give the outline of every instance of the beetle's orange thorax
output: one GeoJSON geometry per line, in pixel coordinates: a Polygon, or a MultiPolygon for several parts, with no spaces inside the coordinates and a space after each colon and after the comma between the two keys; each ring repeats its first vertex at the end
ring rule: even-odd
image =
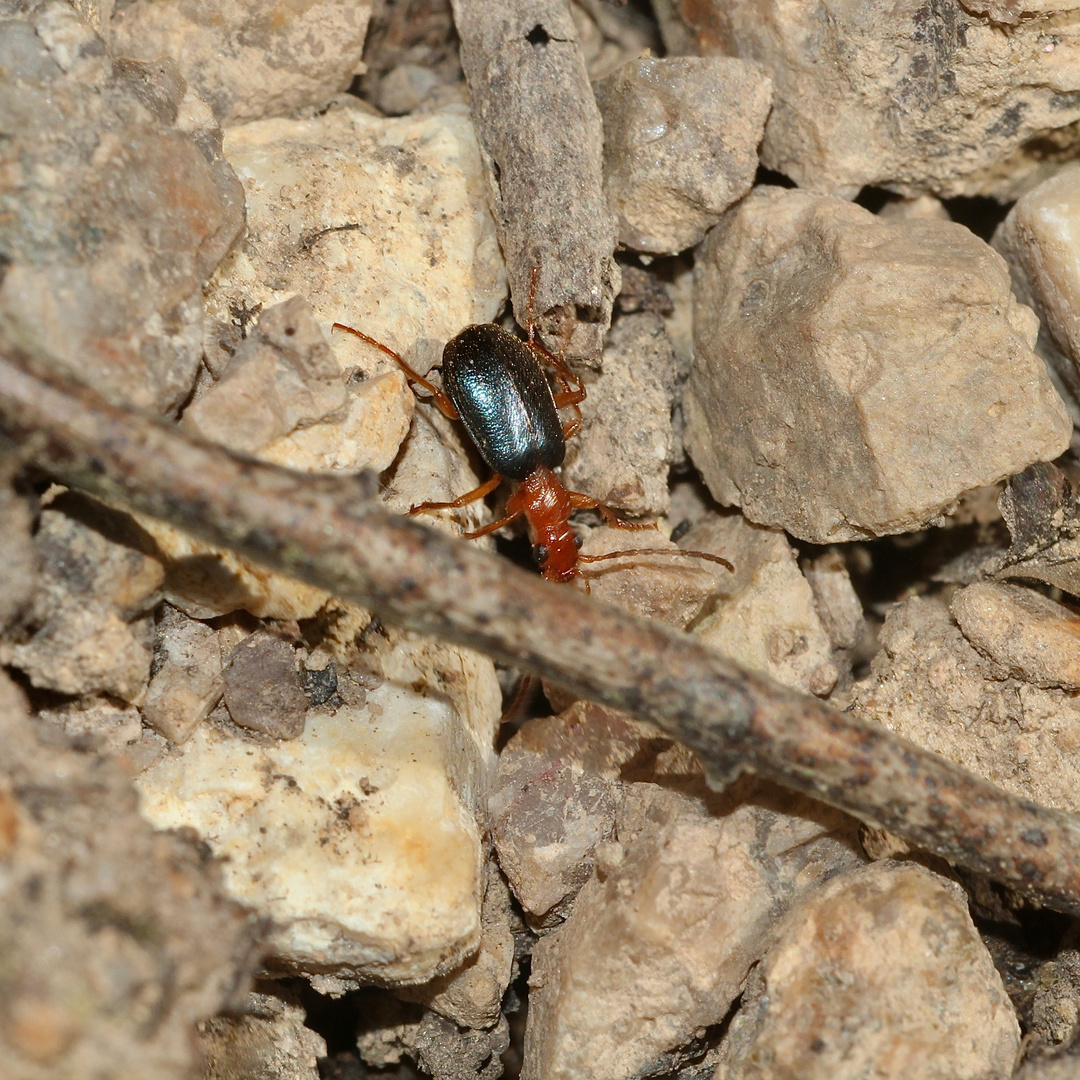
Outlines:
{"type": "Polygon", "coordinates": [[[540,464],[521,482],[509,500],[508,511],[515,512],[519,510],[526,518],[530,540],[536,552],[542,575],[549,580],[564,582],[572,580],[578,574],[578,549],[575,535],[570,525],[571,501],[566,490],[550,468],[540,464]]]}

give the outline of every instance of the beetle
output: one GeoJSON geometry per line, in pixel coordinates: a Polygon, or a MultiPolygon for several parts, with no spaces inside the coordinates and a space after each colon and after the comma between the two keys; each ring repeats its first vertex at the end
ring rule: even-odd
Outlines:
{"type": "MultiPolygon", "coordinates": [[[[726,559],[707,553],[668,549],[641,549],[583,556],[569,520],[573,509],[594,509],[611,527],[633,530],[656,527],[653,523],[628,522],[593,497],[565,489],[554,470],[564,462],[567,439],[581,429],[580,404],[586,397],[585,387],[561,360],[536,343],[530,317],[527,343],[495,324],[471,324],[445,345],[442,360],[442,390],[410,367],[398,353],[363,332],[339,322],[332,328],[350,332],[391,357],[411,381],[427,389],[445,416],[462,423],[493,476],[473,490],[449,502],[424,502],[410,508],[409,514],[462,507],[491,493],[507,478],[516,485],[507,502],[506,516],[463,535],[467,539],[480,538],[524,516],[534,554],[544,579],[566,583],[583,574],[580,564],[627,556],[660,554],[701,558],[734,569],[726,559]],[[555,394],[538,358],[550,363],[561,389],[555,394]],[[575,408],[575,417],[564,425],[559,415],[559,408],[575,408]]],[[[530,291],[530,311],[536,276],[534,269],[530,291]]]]}

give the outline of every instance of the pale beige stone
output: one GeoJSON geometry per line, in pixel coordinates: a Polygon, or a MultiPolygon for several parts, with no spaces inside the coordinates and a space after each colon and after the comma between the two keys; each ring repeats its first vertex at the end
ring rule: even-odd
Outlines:
{"type": "Polygon", "coordinates": [[[758,163],[757,150],[770,106],[771,82],[759,65],[728,57],[676,57],[664,60],[649,56],[629,62],[593,85],[604,124],[604,176],[606,196],[617,217],[620,243],[640,251],[674,254],[698,243],[724,210],[751,189],[758,163]]]}
{"type": "Polygon", "coordinates": [[[153,60],[165,54],[176,58],[185,77],[212,106],[222,123],[235,123],[294,112],[304,107],[322,104],[334,93],[347,89],[353,76],[363,71],[361,58],[372,5],[366,0],[304,0],[298,3],[249,4],[243,0],[219,0],[211,5],[190,4],[181,0],[137,0],[120,6],[104,30],[117,54],[153,60]]]}
{"type": "Polygon", "coordinates": [[[1080,616],[1072,609],[1024,586],[986,582],[969,585],[954,595],[950,609],[964,635],[975,647],[1015,677],[1038,686],[1080,690],[1080,658],[1076,653],[1080,640],[1080,616]]]}
{"type": "Polygon", "coordinates": [[[1038,320],[1012,298],[1004,260],[962,226],[927,219],[891,224],[844,200],[765,186],[724,216],[697,254],[695,288],[695,364],[685,398],[688,449],[718,501],[740,505],[749,519],[783,527],[801,539],[822,543],[914,530],[935,521],[968,489],[994,482],[1036,461],[1054,459],[1068,445],[1073,425],[1040,360],[1033,352],[1038,320]]]}
{"type": "Polygon", "coordinates": [[[777,939],[757,971],[725,1040],[715,1080],[764,1080],[792,1076],[807,1080],[861,1080],[866,1077],[901,1080],[1004,1080],[1011,1076],[1020,1041],[1019,1025],[1000,977],[968,913],[967,896],[959,886],[917,865],[899,865],[885,862],[840,875],[802,899],[787,913],[777,939]]]}
{"type": "Polygon", "coordinates": [[[1080,361],[1080,165],[1067,165],[1059,172],[1022,196],[1013,207],[993,237],[993,246],[1001,252],[1009,263],[1017,296],[1031,305],[1042,320],[1057,349],[1048,351],[1048,358],[1060,372],[1062,380],[1075,399],[1080,399],[1080,376],[1077,366],[1080,361]]]}
{"type": "Polygon", "coordinates": [[[754,670],[761,671],[782,683],[809,692],[829,693],[836,681],[830,642],[821,621],[810,586],[799,570],[794,551],[782,531],[751,524],[738,514],[712,515],[695,525],[679,543],[686,548],[696,548],[724,556],[736,567],[734,573],[718,575],[719,586],[714,600],[694,626],[694,636],[722,654],[754,670]]]}
{"type": "Polygon", "coordinates": [[[216,705],[222,694],[222,658],[216,631],[204,623],[189,617],[166,603],[158,616],[156,645],[157,669],[152,676],[141,709],[143,718],[148,725],[173,743],[183,743],[216,705]]]}
{"type": "Polygon", "coordinates": [[[764,786],[727,813],[708,818],[694,801],[648,784],[637,784],[633,799],[637,807],[624,807],[617,837],[624,851],[582,889],[567,920],[559,929],[542,937],[534,951],[522,1080],[613,1080],[671,1072],[679,1060],[678,1052],[696,1035],[721,1020],[740,991],[749,968],[767,949],[776,921],[798,893],[842,867],[860,862],[841,814],[764,786]]]}
{"type": "Polygon", "coordinates": [[[759,62],[774,80],[774,99],[761,150],[763,164],[791,177],[800,187],[854,197],[864,185],[879,185],[912,195],[927,191],[946,196],[982,194],[1008,196],[1013,178],[993,167],[1029,142],[1050,135],[1080,118],[1080,43],[1071,0],[1025,2],[998,0],[928,7],[920,0],[885,0],[839,5],[824,0],[763,6],[753,0],[707,0],[699,6],[684,5],[703,53],[721,53],[759,62]]]}
{"type": "MultiPolygon", "coordinates": [[[[383,120],[357,109],[338,108],[310,120],[267,119],[228,129],[223,151],[243,183],[249,232],[214,276],[207,291],[207,313],[223,325],[233,322],[233,310],[267,307],[298,292],[309,301],[325,333],[336,320],[351,325],[395,349],[424,371],[440,356],[443,345],[468,324],[492,320],[506,296],[505,272],[487,202],[485,180],[475,136],[465,108],[452,107],[418,117],[383,120]]],[[[369,375],[394,368],[392,360],[347,333],[335,332],[329,336],[343,369],[369,375]]]]}
{"type": "Polygon", "coordinates": [[[581,405],[582,427],[580,433],[569,440],[561,479],[569,489],[584,491],[612,508],[638,517],[663,515],[669,507],[668,476],[675,454],[671,419],[675,378],[675,356],[659,315],[643,312],[623,316],[613,325],[605,345],[602,371],[596,376],[585,375],[587,398],[581,405]]]}
{"type": "Polygon", "coordinates": [[[311,715],[300,738],[264,745],[207,723],[198,727],[186,743],[155,763],[138,778],[143,815],[158,828],[192,828],[220,859],[228,894],[271,922],[268,944],[279,963],[299,972],[333,972],[345,978],[421,982],[459,966],[479,946],[482,869],[476,812],[493,751],[482,752],[448,702],[388,681],[366,692],[364,703],[311,715]]]}
{"type": "Polygon", "coordinates": [[[1075,693],[1054,689],[1044,689],[1016,679],[1004,678],[1002,668],[984,657],[965,639],[940,598],[913,598],[891,610],[879,635],[882,649],[873,661],[871,674],[854,686],[853,714],[891,730],[1022,797],[1059,809],[1080,812],[1080,704],[1075,693]]]}

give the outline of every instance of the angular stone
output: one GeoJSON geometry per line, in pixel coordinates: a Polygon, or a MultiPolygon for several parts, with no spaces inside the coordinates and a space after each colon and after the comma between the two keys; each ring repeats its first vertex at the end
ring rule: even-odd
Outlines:
{"type": "Polygon", "coordinates": [[[258,631],[242,641],[233,648],[223,670],[223,686],[224,702],[234,723],[250,731],[276,739],[293,739],[303,733],[308,703],[300,682],[297,651],[291,644],[268,632],[258,631]]]}
{"type": "Polygon", "coordinates": [[[320,105],[337,92],[347,89],[354,75],[363,70],[361,58],[372,5],[364,0],[325,0],[268,8],[238,0],[221,0],[208,8],[178,0],[137,0],[119,6],[106,31],[118,54],[151,60],[163,55],[176,58],[184,76],[211,105],[223,125],[289,114],[306,107],[320,105]]]}
{"type": "Polygon", "coordinates": [[[865,628],[865,622],[862,604],[853,587],[847,567],[840,552],[832,551],[809,561],[803,568],[803,573],[811,588],[822,624],[834,649],[851,650],[857,645],[865,628]]]}
{"type": "Polygon", "coordinates": [[[41,569],[32,618],[37,627],[29,642],[12,647],[7,661],[25,672],[35,686],[68,694],[108,693],[129,702],[139,699],[150,674],[152,629],[147,614],[157,601],[164,574],[160,562],[143,551],[153,547],[129,517],[70,492],[57,498],[42,514],[35,545],[41,569]]]}
{"type": "Polygon", "coordinates": [[[1076,656],[1080,632],[1080,616],[1072,609],[1032,589],[1016,585],[986,582],[969,585],[954,594],[950,609],[965,637],[981,652],[1017,678],[1040,687],[1057,687],[1073,690],[1080,690],[1080,657],[1076,656]]]}
{"type": "Polygon", "coordinates": [[[241,345],[219,381],[185,410],[183,423],[197,434],[241,453],[252,454],[300,427],[306,427],[343,409],[347,395],[339,366],[308,305],[301,297],[296,296],[264,310],[254,331],[241,345]]]}
{"type": "Polygon", "coordinates": [[[0,549],[5,553],[0,563],[0,633],[29,606],[37,586],[38,560],[31,534],[33,521],[29,503],[11,487],[6,476],[0,471],[0,549]]]}
{"type": "Polygon", "coordinates": [[[1003,677],[1002,668],[984,657],[967,641],[939,598],[913,598],[898,605],[889,614],[879,634],[882,649],[872,663],[872,674],[855,685],[851,710],[861,718],[879,724],[1024,798],[1072,812],[1080,812],[1080,712],[1074,692],[1040,688],[1023,681],[1003,677]]]}
{"type": "Polygon", "coordinates": [[[523,724],[501,753],[489,803],[492,834],[500,864],[524,910],[534,916],[561,915],[594,871],[596,846],[612,838],[621,793],[621,767],[637,757],[652,759],[673,745],[673,741],[640,722],[593,703],[580,701],[556,716],[532,719],[523,724]]]}
{"type": "Polygon", "coordinates": [[[673,254],[697,244],[725,209],[751,190],[758,163],[757,152],[771,100],[771,82],[758,65],[727,57],[679,57],[668,59],[646,57],[629,62],[593,85],[604,124],[604,165],[606,194],[617,217],[620,243],[640,251],[673,254]]]}
{"type": "Polygon", "coordinates": [[[174,412],[190,394],[201,360],[202,320],[201,287],[243,225],[243,201],[235,176],[220,156],[220,132],[198,120],[198,107],[173,62],[112,64],[101,39],[68,5],[53,2],[36,6],[26,22],[5,21],[6,50],[0,57],[0,110],[11,137],[5,140],[2,164],[9,194],[0,221],[0,246],[8,259],[0,293],[0,324],[12,340],[37,339],[75,376],[124,401],[161,412],[174,412]]]}
{"type": "Polygon", "coordinates": [[[171,605],[163,604],[157,622],[157,637],[152,675],[141,709],[142,717],[148,725],[171,742],[178,744],[184,742],[219,701],[223,690],[221,650],[215,630],[202,622],[190,618],[171,605]]]}
{"type": "Polygon", "coordinates": [[[725,556],[735,567],[734,573],[723,575],[715,601],[694,627],[694,636],[726,656],[802,691],[827,694],[833,687],[839,674],[832,661],[830,642],[821,621],[809,583],[799,570],[794,551],[782,531],[749,524],[740,514],[712,515],[699,521],[681,540],[680,545],[725,556]]]}
{"type": "Polygon", "coordinates": [[[540,939],[534,954],[522,1080],[613,1080],[672,1072],[695,1048],[682,1053],[709,1026],[721,1020],[740,991],[749,968],[766,950],[780,915],[800,893],[842,868],[860,863],[851,827],[839,813],[763,785],[741,788],[750,799],[710,818],[692,801],[647,784],[632,784],[637,810],[624,806],[618,832],[618,852],[607,852],[606,864],[581,891],[565,924],[540,939]]]}
{"type": "Polygon", "coordinates": [[[884,862],[842,874],[800,900],[786,915],[776,941],[755,973],[724,1042],[715,1080],[761,1080],[765,1077],[796,1076],[810,1080],[850,1080],[870,1076],[892,1080],[1004,1080],[1011,1076],[1020,1041],[1019,1025],[999,975],[969,916],[967,896],[959,886],[919,866],[884,862]]]}
{"type": "Polygon", "coordinates": [[[485,796],[492,752],[445,697],[425,694],[420,672],[414,665],[331,712],[313,712],[299,738],[262,745],[214,723],[201,724],[184,744],[152,765],[137,780],[144,814],[157,828],[191,827],[222,861],[226,890],[272,925],[266,942],[277,964],[296,972],[339,977],[343,990],[372,979],[415,984],[456,969],[478,948],[483,877],[477,812],[485,796]]]}
{"type": "Polygon", "coordinates": [[[349,334],[329,331],[335,320],[351,325],[398,351],[423,372],[441,355],[442,346],[466,325],[494,319],[506,296],[505,272],[487,202],[486,185],[475,135],[464,108],[450,108],[429,115],[386,120],[354,108],[339,107],[310,120],[263,120],[229,129],[223,150],[243,182],[247,204],[248,236],[221,268],[207,292],[207,311],[222,327],[236,323],[243,313],[270,306],[298,292],[309,301],[324,332],[328,334],[343,370],[370,375],[397,368],[387,356],[349,334]]]}
{"type": "Polygon", "coordinates": [[[199,1023],[197,1031],[199,1043],[206,1058],[204,1080],[241,1080],[246,1077],[268,1080],[319,1080],[318,1060],[326,1056],[327,1047],[324,1038],[305,1025],[305,1011],[302,1005],[287,998],[264,992],[248,994],[239,1015],[213,1017],[199,1023]]]}
{"type": "Polygon", "coordinates": [[[21,1080],[84,1080],[89,1076],[152,1076],[161,1080],[189,1080],[199,1069],[192,1033],[195,1022],[227,1006],[254,966],[253,927],[248,916],[224,899],[214,864],[202,857],[190,839],[153,830],[140,816],[128,769],[111,759],[73,750],[30,719],[16,687],[0,672],[0,859],[0,928],[4,957],[1,981],[4,1021],[0,1035],[0,1074],[21,1080]]]}
{"type": "Polygon", "coordinates": [[[1074,402],[1080,402],[1080,286],[1080,165],[1067,165],[1053,176],[1022,196],[996,231],[991,243],[1009,262],[1016,294],[1020,300],[1031,305],[1040,317],[1056,348],[1046,350],[1047,358],[1054,366],[1074,402]]]}
{"type": "Polygon", "coordinates": [[[965,490],[997,481],[1034,461],[1054,459],[1068,445],[1072,423],[1033,347],[1037,326],[1032,312],[1012,299],[1005,266],[996,253],[960,225],[923,219],[891,224],[841,199],[768,187],[754,191],[714,229],[697,255],[695,287],[695,365],[685,397],[688,448],[716,499],[740,505],[751,520],[782,526],[800,539],[824,543],[919,529],[940,517],[965,490]]]}
{"type": "Polygon", "coordinates": [[[594,378],[586,378],[588,395],[581,405],[582,427],[580,433],[568,442],[562,478],[568,489],[584,491],[609,506],[636,516],[662,516],[669,507],[668,476],[675,453],[671,419],[675,381],[675,357],[659,315],[643,312],[625,316],[614,323],[605,346],[602,372],[594,378]]]}
{"type": "Polygon", "coordinates": [[[944,196],[985,194],[1008,198],[1015,178],[1003,161],[1025,146],[1080,120],[1078,40],[1068,3],[1014,2],[928,6],[920,0],[877,0],[838,8],[824,0],[763,8],[752,0],[675,0],[704,54],[717,52],[759,62],[774,81],[774,98],[761,150],[763,164],[791,177],[800,187],[854,197],[863,185],[885,186],[909,195],[929,191],[944,196]],[[1006,7],[1011,13],[1005,33],[995,14],[1006,7]]]}

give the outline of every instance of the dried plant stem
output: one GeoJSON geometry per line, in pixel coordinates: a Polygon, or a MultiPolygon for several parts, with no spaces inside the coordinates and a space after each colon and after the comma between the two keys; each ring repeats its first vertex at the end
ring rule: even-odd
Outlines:
{"type": "Polygon", "coordinates": [[[108,404],[93,392],[58,377],[32,344],[6,344],[0,364],[0,429],[21,442],[33,439],[35,460],[72,485],[155,516],[276,569],[374,609],[387,621],[478,649],[558,681],[581,695],[651,721],[695,749],[720,782],[747,769],[830,803],[915,844],[1064,911],[1080,915],[1080,821],[1008,794],[924,749],[751,673],[661,625],[638,620],[565,587],[549,584],[481,551],[389,512],[375,499],[375,481],[302,475],[244,459],[188,438],[176,428],[108,404]]]}

